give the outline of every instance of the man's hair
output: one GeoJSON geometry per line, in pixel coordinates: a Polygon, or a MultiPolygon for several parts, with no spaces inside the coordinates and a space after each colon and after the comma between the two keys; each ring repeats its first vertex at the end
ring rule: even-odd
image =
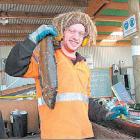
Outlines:
{"type": "Polygon", "coordinates": [[[95,45],[96,43],[96,38],[97,32],[95,24],[89,16],[90,15],[77,11],[79,12],[70,12],[62,14],[59,15],[54,18],[53,17],[52,23],[57,29],[60,35],[61,33],[62,37],[63,35],[64,30],[74,24],[81,24],[85,27],[87,35],[88,39],[89,37],[88,46],[91,45],[95,45]]]}

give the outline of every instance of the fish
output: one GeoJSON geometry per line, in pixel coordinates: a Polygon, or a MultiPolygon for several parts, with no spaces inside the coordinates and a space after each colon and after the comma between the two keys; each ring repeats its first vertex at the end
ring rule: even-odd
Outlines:
{"type": "Polygon", "coordinates": [[[53,37],[52,36],[48,36],[40,42],[40,47],[39,56],[40,54],[39,61],[39,67],[40,79],[40,83],[42,91],[42,96],[45,102],[50,109],[54,109],[56,100],[57,90],[57,67],[54,52],[55,54],[55,50],[53,41],[53,37]]]}

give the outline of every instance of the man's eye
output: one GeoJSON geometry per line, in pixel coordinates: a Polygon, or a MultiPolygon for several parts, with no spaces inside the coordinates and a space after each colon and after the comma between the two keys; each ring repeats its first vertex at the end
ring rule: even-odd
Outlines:
{"type": "Polygon", "coordinates": [[[72,33],[75,33],[77,31],[73,30],[68,30],[72,33]]]}
{"type": "Polygon", "coordinates": [[[85,32],[79,32],[75,30],[69,29],[67,30],[72,34],[78,33],[80,37],[85,37],[85,32]]]}

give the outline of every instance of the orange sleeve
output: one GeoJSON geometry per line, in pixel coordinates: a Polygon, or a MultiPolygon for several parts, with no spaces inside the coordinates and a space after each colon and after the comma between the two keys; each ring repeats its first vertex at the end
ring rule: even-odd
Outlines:
{"type": "Polygon", "coordinates": [[[33,53],[33,54],[30,61],[29,67],[27,71],[24,75],[23,77],[26,78],[38,78],[39,76],[39,51],[36,49],[33,53]]]}
{"type": "Polygon", "coordinates": [[[33,57],[32,56],[31,61],[29,65],[29,67],[27,71],[24,75],[23,77],[26,78],[37,78],[39,75],[39,70],[38,63],[35,61],[33,57]]]}

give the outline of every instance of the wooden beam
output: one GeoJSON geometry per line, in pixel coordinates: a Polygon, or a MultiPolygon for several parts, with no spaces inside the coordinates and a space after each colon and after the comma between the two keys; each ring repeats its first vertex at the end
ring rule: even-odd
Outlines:
{"type": "Polygon", "coordinates": [[[22,41],[26,38],[16,37],[18,38],[0,38],[0,41],[6,42],[9,41],[14,41],[19,42],[17,41],[22,41]]]}
{"type": "Polygon", "coordinates": [[[90,16],[94,16],[96,13],[102,9],[102,7],[108,3],[109,3],[109,0],[90,0],[88,3],[87,10],[86,8],[86,13],[90,16]]]}
{"type": "Polygon", "coordinates": [[[28,91],[36,89],[35,88],[35,84],[32,84],[28,85],[24,85],[22,86],[9,89],[8,89],[1,91],[1,96],[10,95],[14,95],[21,94],[22,91],[22,94],[25,90],[27,92],[28,91]]]}
{"type": "Polygon", "coordinates": [[[33,12],[23,12],[17,11],[19,12],[12,11],[8,11],[10,12],[1,12],[0,14],[0,18],[15,19],[28,19],[26,18],[33,19],[47,19],[45,20],[50,19],[51,19],[59,13],[47,13],[33,12]]]}
{"type": "Polygon", "coordinates": [[[52,5],[62,6],[77,7],[86,7],[87,2],[84,0],[76,1],[78,0],[74,1],[76,0],[0,0],[0,4],[18,4],[33,5],[49,5],[47,4],[52,5]]]}
{"type": "Polygon", "coordinates": [[[130,47],[131,45],[131,43],[129,42],[97,42],[97,46],[102,47],[130,47]]]}
{"type": "Polygon", "coordinates": [[[0,34],[3,34],[11,32],[12,33],[20,33],[18,34],[23,33],[28,33],[29,34],[30,33],[39,27],[40,25],[26,24],[27,25],[23,24],[14,24],[16,25],[12,24],[8,24],[6,25],[2,26],[4,25],[0,25],[0,34]]]}
{"type": "Polygon", "coordinates": [[[97,16],[94,18],[92,18],[96,21],[111,21],[120,22],[124,21],[126,17],[122,16],[103,16],[99,15],[97,16]]]}
{"type": "MultiPolygon", "coordinates": [[[[97,35],[97,40],[109,39],[110,40],[123,40],[123,38],[124,40],[123,36],[119,35],[97,35]]],[[[128,39],[124,39],[127,40],[130,40],[130,38],[126,38],[128,39]]]]}
{"type": "Polygon", "coordinates": [[[122,30],[122,28],[121,27],[109,26],[97,26],[97,31],[100,32],[113,32],[115,31],[118,32],[116,31],[121,32],[122,30]]]}
{"type": "Polygon", "coordinates": [[[2,26],[4,25],[0,25],[0,29],[3,30],[22,30],[27,29],[25,30],[29,29],[33,29],[38,27],[40,25],[26,24],[27,25],[23,24],[8,24],[6,25],[2,26]]]}
{"type": "Polygon", "coordinates": [[[26,38],[28,34],[24,33],[19,33],[21,34],[15,33],[17,34],[13,34],[7,33],[9,34],[0,34],[0,41],[4,41],[2,42],[9,41],[22,41],[26,38]]]}
{"type": "Polygon", "coordinates": [[[0,34],[0,38],[19,38],[17,37],[23,38],[27,36],[29,34],[25,33],[16,34],[18,33],[13,34],[11,33],[7,33],[5,34],[0,34]]]}
{"type": "MultiPolygon", "coordinates": [[[[29,18],[30,19],[37,19],[41,20],[39,19],[46,20],[50,20],[59,13],[49,13],[45,14],[47,13],[43,13],[27,12],[1,12],[0,15],[1,18],[14,19],[25,19],[29,18]]],[[[121,22],[125,20],[123,19],[127,18],[123,16],[103,16],[99,15],[94,17],[92,16],[90,17],[96,21],[117,21],[121,22]]]]}
{"type": "MultiPolygon", "coordinates": [[[[3,34],[2,32],[5,31],[9,31],[7,30],[13,31],[11,30],[15,31],[18,30],[22,32],[22,33],[26,33],[27,30],[33,31],[34,30],[40,26],[40,25],[26,24],[15,24],[17,25],[12,24],[9,24],[5,25],[0,25],[0,33],[3,34]]],[[[107,32],[116,31],[114,30],[118,31],[121,31],[121,28],[120,27],[108,26],[97,26],[98,31],[107,32]]]]}
{"type": "Polygon", "coordinates": [[[121,3],[123,2],[115,2],[111,1],[108,5],[105,6],[106,9],[111,9],[124,10],[128,10],[128,3],[126,2],[121,3]]]}
{"type": "MultiPolygon", "coordinates": [[[[122,10],[128,10],[128,2],[122,2],[124,3],[120,2],[114,2],[111,0],[111,2],[103,8],[107,9],[111,9],[122,10]]],[[[139,6],[140,6],[140,5],[139,4],[139,6]]]]}
{"type": "Polygon", "coordinates": [[[15,46],[17,42],[15,41],[10,41],[4,42],[6,41],[0,41],[0,47],[11,47],[15,46]]]}
{"type": "MultiPolygon", "coordinates": [[[[128,10],[128,3],[124,2],[126,3],[122,2],[124,3],[118,2],[114,2],[111,0],[110,1],[110,3],[106,5],[102,8],[102,10],[109,9],[123,10],[128,10]]],[[[101,10],[99,13],[98,11],[98,15],[97,13],[95,17],[94,16],[95,19],[99,16],[101,15],[101,10]]],[[[118,16],[113,16],[116,17],[118,16]]],[[[124,16],[124,18],[125,18],[125,17],[124,16]]]]}

